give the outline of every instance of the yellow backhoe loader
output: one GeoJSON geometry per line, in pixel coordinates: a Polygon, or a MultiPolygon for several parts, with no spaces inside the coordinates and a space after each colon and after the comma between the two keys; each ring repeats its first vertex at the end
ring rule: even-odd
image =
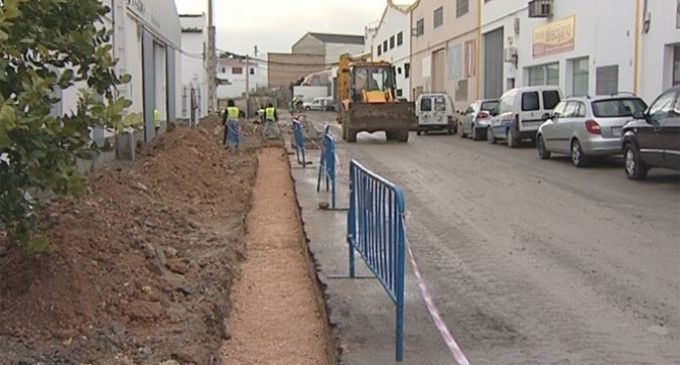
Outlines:
{"type": "Polygon", "coordinates": [[[354,144],[358,132],[365,131],[371,133],[378,131],[385,131],[387,140],[396,140],[400,142],[408,142],[409,132],[416,124],[413,108],[413,104],[399,101],[395,98],[394,92],[396,85],[394,68],[390,62],[382,61],[373,61],[353,60],[349,54],[342,54],[340,58],[337,79],[337,94],[340,104],[338,120],[342,127],[342,139],[354,144]]]}

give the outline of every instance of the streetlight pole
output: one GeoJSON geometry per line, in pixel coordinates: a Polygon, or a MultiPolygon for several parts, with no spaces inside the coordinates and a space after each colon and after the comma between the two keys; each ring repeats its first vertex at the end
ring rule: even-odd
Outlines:
{"type": "Polygon", "coordinates": [[[208,0],[208,50],[207,61],[208,91],[209,103],[208,108],[214,112],[218,111],[215,104],[216,100],[216,50],[215,41],[216,35],[214,23],[214,19],[213,0],[208,0]]]}

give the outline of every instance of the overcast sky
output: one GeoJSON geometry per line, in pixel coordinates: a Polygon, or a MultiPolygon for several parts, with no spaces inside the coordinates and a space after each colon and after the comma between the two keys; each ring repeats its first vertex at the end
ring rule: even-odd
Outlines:
{"type": "MultiPolygon", "coordinates": [[[[240,0],[214,0],[215,12],[215,21],[217,29],[217,48],[241,54],[253,54],[256,45],[259,52],[290,52],[291,46],[307,32],[341,33],[363,35],[365,26],[372,22],[379,22],[387,0],[240,0]]],[[[207,0],[175,0],[179,14],[207,12],[207,0]]],[[[394,3],[412,3],[412,0],[398,0],[394,3]]]]}

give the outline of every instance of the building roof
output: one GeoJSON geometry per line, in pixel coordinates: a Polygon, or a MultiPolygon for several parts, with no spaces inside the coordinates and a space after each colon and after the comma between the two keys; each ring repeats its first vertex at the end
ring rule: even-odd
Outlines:
{"type": "Polygon", "coordinates": [[[306,34],[315,38],[324,43],[352,44],[362,45],[366,42],[363,35],[352,35],[338,34],[320,33],[316,33],[310,32],[306,34]]]}

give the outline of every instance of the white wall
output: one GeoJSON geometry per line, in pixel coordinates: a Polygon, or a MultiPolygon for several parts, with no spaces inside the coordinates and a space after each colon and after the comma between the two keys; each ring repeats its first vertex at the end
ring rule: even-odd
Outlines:
{"type": "Polygon", "coordinates": [[[364,52],[364,45],[362,44],[358,45],[354,44],[347,44],[329,43],[325,43],[325,67],[321,68],[327,68],[331,65],[339,63],[339,58],[341,54],[348,53],[351,55],[356,55],[360,54],[364,52]]]}
{"type": "MultiPolygon", "coordinates": [[[[627,5],[620,0],[585,0],[555,1],[552,19],[528,17],[527,0],[495,0],[484,4],[482,34],[504,27],[504,47],[516,46],[518,53],[518,63],[516,68],[512,63],[504,63],[504,89],[508,89],[507,78],[515,78],[515,86],[522,86],[529,84],[527,67],[557,62],[559,63],[559,84],[566,96],[571,94],[571,69],[569,60],[582,57],[589,57],[589,76],[588,95],[595,95],[596,87],[596,67],[618,64],[619,70],[619,91],[634,91],[635,6],[633,0],[627,5]],[[533,58],[533,32],[535,27],[565,18],[575,13],[575,50],[548,56],[533,58]],[[515,33],[515,18],[520,19],[519,34],[515,33]],[[602,21],[602,14],[607,14],[607,18],[617,21],[602,21]]],[[[482,43],[482,62],[484,62],[483,45],[482,43]]]]}
{"type": "MultiPolygon", "coordinates": [[[[242,68],[243,72],[242,74],[233,74],[232,66],[223,64],[218,64],[217,77],[220,79],[227,79],[232,85],[220,85],[217,89],[217,95],[218,99],[233,98],[241,97],[246,92],[246,72],[248,72],[246,66],[246,61],[244,60],[237,66],[242,68]]],[[[258,87],[262,88],[268,86],[266,63],[262,62],[258,62],[251,60],[249,66],[250,69],[254,69],[254,74],[249,75],[249,83],[250,91],[252,92],[256,91],[258,87]]]]}
{"type": "MultiPolygon", "coordinates": [[[[397,90],[403,91],[401,96],[410,100],[410,79],[405,78],[405,65],[410,62],[410,53],[411,49],[410,44],[411,39],[410,32],[411,23],[410,14],[402,12],[390,6],[387,6],[384,18],[380,24],[376,33],[373,38],[373,50],[372,55],[374,60],[386,60],[392,62],[397,70],[396,74],[397,90]],[[382,45],[384,40],[388,40],[388,51],[378,55],[377,51],[378,45],[382,45]],[[397,35],[400,31],[403,35],[403,44],[398,46],[397,43],[397,35]],[[395,47],[389,50],[389,38],[395,36],[395,47]]],[[[367,43],[372,42],[368,38],[367,43]]]]}
{"type": "Polygon", "coordinates": [[[195,89],[198,108],[196,112],[198,118],[206,116],[208,111],[208,92],[207,83],[208,77],[205,66],[204,59],[204,48],[207,47],[207,22],[205,14],[201,16],[195,17],[180,17],[182,29],[189,30],[199,29],[202,32],[186,31],[182,32],[182,47],[184,52],[181,56],[181,74],[179,78],[181,81],[181,87],[177,89],[179,93],[178,100],[178,110],[177,115],[183,119],[190,119],[191,115],[191,89],[195,89]]]}
{"type": "Polygon", "coordinates": [[[671,45],[680,45],[680,29],[676,29],[676,21],[677,13],[680,9],[676,9],[677,0],[658,1],[652,0],[648,2],[648,12],[651,19],[649,33],[642,35],[640,54],[641,63],[640,82],[640,94],[649,104],[664,90],[672,86],[672,60],[673,56],[671,45]]]}

